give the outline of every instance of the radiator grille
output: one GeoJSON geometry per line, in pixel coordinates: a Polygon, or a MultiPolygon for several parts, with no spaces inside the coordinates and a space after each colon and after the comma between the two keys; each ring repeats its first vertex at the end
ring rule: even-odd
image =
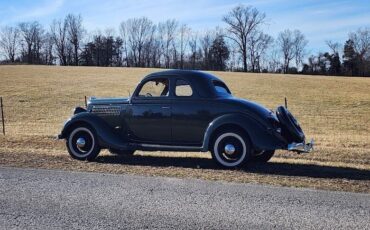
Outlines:
{"type": "Polygon", "coordinates": [[[108,115],[119,116],[121,108],[120,106],[93,106],[91,112],[96,114],[103,115],[108,115]]]}

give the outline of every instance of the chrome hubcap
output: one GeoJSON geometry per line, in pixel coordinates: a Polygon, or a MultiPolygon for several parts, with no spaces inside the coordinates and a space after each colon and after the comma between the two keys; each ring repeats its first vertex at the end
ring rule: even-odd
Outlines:
{"type": "Polygon", "coordinates": [[[86,142],[84,138],[78,138],[76,142],[76,144],[79,148],[83,148],[86,144],[86,142]]]}
{"type": "Polygon", "coordinates": [[[228,145],[225,145],[225,149],[224,149],[226,154],[230,155],[234,153],[235,152],[235,148],[234,145],[230,144],[226,144],[228,145]]]}

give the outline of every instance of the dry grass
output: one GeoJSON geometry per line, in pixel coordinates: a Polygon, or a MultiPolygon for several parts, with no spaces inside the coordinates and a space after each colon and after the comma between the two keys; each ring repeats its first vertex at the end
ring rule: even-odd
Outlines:
{"type": "Polygon", "coordinates": [[[88,171],[129,172],[150,175],[189,176],[198,178],[245,182],[253,182],[293,186],[299,186],[351,191],[370,192],[370,79],[363,78],[323,77],[313,76],[231,73],[215,73],[227,83],[236,96],[257,101],[272,109],[283,103],[284,97],[288,97],[288,107],[298,118],[307,136],[312,137],[316,140],[316,151],[311,154],[300,156],[280,150],[269,165],[251,166],[245,171],[228,171],[215,169],[208,154],[188,153],[149,153],[139,152],[132,158],[111,157],[105,152],[95,164],[73,161],[68,158],[63,142],[52,140],[59,131],[63,123],[71,114],[72,109],[77,105],[84,105],[84,95],[105,96],[126,96],[133,91],[137,83],[144,75],[157,70],[153,69],[81,67],[11,66],[0,66],[0,96],[4,97],[7,132],[7,137],[0,137],[0,165],[71,169],[88,171]]]}

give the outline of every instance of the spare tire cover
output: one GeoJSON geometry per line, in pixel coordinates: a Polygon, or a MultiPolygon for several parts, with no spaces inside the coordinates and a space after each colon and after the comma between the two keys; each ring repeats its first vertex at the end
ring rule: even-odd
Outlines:
{"type": "Polygon", "coordinates": [[[285,138],[290,142],[295,142],[299,143],[304,141],[305,140],[305,136],[298,122],[294,117],[285,107],[281,106],[280,105],[277,109],[276,114],[278,118],[282,125],[282,133],[285,138]]]}

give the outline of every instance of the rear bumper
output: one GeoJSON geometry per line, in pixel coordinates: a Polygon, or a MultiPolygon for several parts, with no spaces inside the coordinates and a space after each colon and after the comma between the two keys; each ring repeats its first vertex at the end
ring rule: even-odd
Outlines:
{"type": "Polygon", "coordinates": [[[300,143],[295,143],[295,142],[288,144],[288,148],[286,149],[289,151],[293,151],[299,153],[308,153],[312,151],[314,146],[314,141],[312,138],[311,141],[308,143],[307,143],[304,141],[300,143]]]}

